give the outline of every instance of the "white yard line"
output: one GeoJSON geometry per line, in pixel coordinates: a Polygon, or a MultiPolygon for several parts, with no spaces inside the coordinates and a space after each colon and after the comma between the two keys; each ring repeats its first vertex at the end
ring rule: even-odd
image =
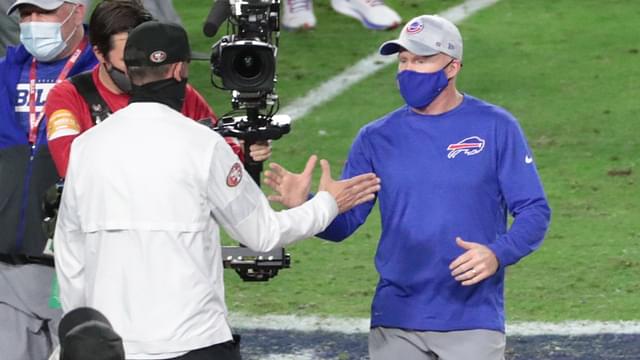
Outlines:
{"type": "Polygon", "coordinates": [[[306,349],[299,352],[290,354],[270,354],[264,357],[261,357],[260,360],[313,360],[319,358],[313,350],[306,349]]]}
{"type": "MultiPolygon", "coordinates": [[[[336,76],[330,79],[318,87],[310,91],[303,97],[295,100],[287,106],[280,110],[279,113],[291,116],[292,121],[302,118],[315,108],[331,100],[359,81],[371,75],[387,65],[396,61],[396,56],[381,56],[376,52],[365,58],[336,76]]],[[[455,23],[460,22],[476,12],[496,3],[499,0],[468,0],[461,4],[439,13],[441,16],[446,18],[455,23]]]]}
{"type": "MultiPolygon", "coordinates": [[[[254,316],[238,314],[229,316],[230,325],[235,328],[297,331],[305,332],[316,331],[322,331],[349,334],[367,333],[369,329],[369,319],[363,318],[342,318],[307,316],[303,317],[290,315],[280,315],[254,316]]],[[[640,321],[566,321],[557,323],[537,322],[522,322],[508,323],[506,329],[507,336],[515,336],[556,335],[574,336],[578,335],[615,334],[640,334],[640,321]]]]}
{"type": "Polygon", "coordinates": [[[556,335],[577,336],[582,335],[611,334],[640,334],[640,322],[636,321],[566,321],[558,323],[534,322],[519,322],[507,324],[506,331],[508,335],[524,336],[545,335],[556,335]]]}

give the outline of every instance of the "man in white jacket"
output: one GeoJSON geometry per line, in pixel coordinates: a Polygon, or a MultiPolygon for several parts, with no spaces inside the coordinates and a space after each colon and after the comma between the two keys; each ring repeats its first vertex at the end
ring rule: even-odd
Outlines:
{"type": "MultiPolygon", "coordinates": [[[[317,195],[299,207],[280,212],[273,211],[264,195],[250,177],[222,137],[205,127],[187,119],[180,112],[188,70],[190,51],[186,33],[179,25],[151,21],[140,25],[130,33],[124,55],[128,73],[134,85],[130,105],[113,114],[108,121],[85,132],[74,141],[55,236],[55,258],[63,310],[67,312],[83,305],[103,312],[123,339],[127,359],[240,359],[239,348],[233,344],[225,307],[219,227],[223,227],[232,237],[256,251],[265,251],[310,237],[324,229],[338,213],[373,198],[379,187],[379,180],[373,173],[342,181],[331,180],[328,162],[321,161],[323,172],[317,195]]],[[[308,161],[308,170],[315,166],[315,156],[308,161]]]]}

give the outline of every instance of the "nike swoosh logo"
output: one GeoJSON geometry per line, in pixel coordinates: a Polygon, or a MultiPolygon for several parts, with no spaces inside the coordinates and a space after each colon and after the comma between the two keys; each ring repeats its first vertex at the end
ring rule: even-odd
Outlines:
{"type": "Polygon", "coordinates": [[[531,164],[533,162],[533,158],[529,156],[525,156],[525,163],[527,164],[531,164]]]}

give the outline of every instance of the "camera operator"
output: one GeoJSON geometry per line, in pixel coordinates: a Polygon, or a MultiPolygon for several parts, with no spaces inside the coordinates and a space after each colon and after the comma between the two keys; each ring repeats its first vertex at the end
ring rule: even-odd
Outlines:
{"type": "MultiPolygon", "coordinates": [[[[123,108],[129,103],[131,84],[124,71],[123,50],[130,30],[142,22],[151,20],[151,16],[138,0],[105,0],[98,4],[91,16],[89,27],[90,40],[99,63],[90,73],[81,74],[57,85],[50,92],[45,111],[48,119],[47,133],[52,156],[61,177],[65,177],[71,143],[74,138],[103,120],[111,113],[123,108]]],[[[195,120],[210,118],[213,123],[217,121],[212,109],[195,89],[187,84],[184,104],[181,110],[184,115],[195,120]]],[[[256,161],[264,161],[272,154],[267,142],[252,145],[251,154],[256,161]]],[[[235,139],[227,137],[227,141],[241,158],[242,150],[235,139]]]]}
{"type": "MultiPolygon", "coordinates": [[[[264,251],[309,237],[325,228],[337,214],[372,198],[379,187],[379,179],[372,173],[341,181],[331,179],[328,163],[323,160],[319,192],[311,201],[291,210],[275,212],[221,136],[204,126],[188,121],[177,110],[181,109],[187,80],[190,49],[186,33],[179,25],[149,21],[132,30],[125,45],[124,60],[133,85],[130,104],[112,115],[108,121],[84,133],[74,141],[55,235],[56,249],[55,257],[63,310],[67,311],[80,306],[93,307],[105,314],[123,339],[127,359],[240,359],[239,346],[234,342],[226,318],[219,229],[222,225],[231,236],[257,251],[264,251]]],[[[315,156],[309,160],[309,169],[315,165],[315,156]]]]}

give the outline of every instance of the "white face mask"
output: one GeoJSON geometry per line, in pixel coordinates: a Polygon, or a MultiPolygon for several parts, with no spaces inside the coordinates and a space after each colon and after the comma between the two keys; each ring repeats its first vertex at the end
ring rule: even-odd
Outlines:
{"type": "Polygon", "coordinates": [[[62,38],[62,26],[70,19],[78,5],[76,5],[68,16],[62,23],[52,22],[39,22],[33,21],[20,23],[20,40],[30,54],[39,61],[46,62],[55,59],[67,46],[67,42],[74,34],[77,29],[77,26],[70,35],[65,39],[62,38]]]}

